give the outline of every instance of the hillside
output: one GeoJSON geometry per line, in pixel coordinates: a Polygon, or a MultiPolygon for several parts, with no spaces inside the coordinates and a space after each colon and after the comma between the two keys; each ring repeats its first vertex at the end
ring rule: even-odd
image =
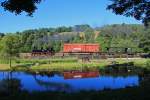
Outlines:
{"type": "MultiPolygon", "coordinates": [[[[112,25],[106,25],[102,27],[93,28],[88,25],[76,25],[72,27],[64,27],[52,28],[44,28],[36,29],[26,30],[22,32],[11,33],[3,35],[3,33],[0,37],[0,40],[1,46],[4,46],[5,45],[4,40],[10,35],[18,39],[17,45],[20,46],[15,49],[20,52],[30,52],[34,49],[38,49],[39,50],[43,49],[47,49],[51,47],[54,48],[55,52],[59,52],[62,48],[63,43],[99,43],[101,47],[102,51],[106,51],[108,47],[115,47],[113,46],[120,47],[133,47],[135,52],[149,52],[150,45],[149,37],[150,37],[149,33],[150,31],[149,29],[145,29],[143,25],[133,24],[116,24],[112,25]]],[[[0,49],[2,52],[2,48],[0,49]]]]}

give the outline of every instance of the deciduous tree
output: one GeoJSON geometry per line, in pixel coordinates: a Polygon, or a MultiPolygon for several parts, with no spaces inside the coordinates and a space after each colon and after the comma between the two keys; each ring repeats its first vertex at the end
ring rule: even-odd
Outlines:
{"type": "Polygon", "coordinates": [[[6,35],[6,36],[2,38],[1,43],[1,56],[5,57],[5,58],[9,59],[10,64],[10,68],[12,64],[11,63],[13,57],[16,56],[17,56],[18,52],[19,54],[19,49],[17,48],[21,47],[19,45],[20,41],[19,40],[19,36],[13,35],[6,35]]]}
{"type": "Polygon", "coordinates": [[[131,17],[129,16],[133,17],[138,20],[142,20],[143,23],[147,26],[148,26],[148,22],[150,22],[150,0],[110,0],[112,1],[112,5],[111,3],[107,8],[107,9],[112,10],[115,14],[122,15],[129,17],[131,17]]]}
{"type": "Polygon", "coordinates": [[[1,3],[1,5],[4,9],[16,14],[19,14],[23,12],[27,12],[30,17],[33,13],[33,11],[34,13],[37,8],[37,4],[38,4],[43,0],[3,0],[1,3]]]}

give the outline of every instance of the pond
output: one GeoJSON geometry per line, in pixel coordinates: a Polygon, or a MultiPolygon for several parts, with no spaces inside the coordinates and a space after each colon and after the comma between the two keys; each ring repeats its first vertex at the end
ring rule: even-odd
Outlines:
{"type": "Polygon", "coordinates": [[[69,71],[71,72],[53,73],[49,73],[49,75],[28,73],[26,72],[0,72],[0,91],[6,91],[7,89],[9,90],[14,88],[15,89],[25,90],[29,92],[38,91],[48,91],[65,92],[70,93],[74,92],[87,91],[91,91],[91,90],[95,91],[112,90],[119,89],[136,87],[140,86],[141,77],[139,75],[135,74],[127,75],[125,76],[121,75],[117,75],[117,76],[101,74],[101,72],[97,71],[85,71],[87,72],[79,71],[69,71]]]}

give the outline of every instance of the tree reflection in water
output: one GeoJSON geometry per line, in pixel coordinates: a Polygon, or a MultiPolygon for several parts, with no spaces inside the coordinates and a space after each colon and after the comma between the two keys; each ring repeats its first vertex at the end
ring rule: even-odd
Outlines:
{"type": "MultiPolygon", "coordinates": [[[[56,76],[54,75],[53,75],[47,78],[44,74],[42,77],[39,75],[33,75],[24,73],[16,74],[15,75],[15,71],[13,75],[11,72],[4,72],[5,76],[1,71],[0,76],[2,76],[0,79],[0,100],[78,100],[76,99],[83,100],[101,100],[99,99],[106,100],[124,100],[122,99],[129,100],[150,100],[150,94],[149,96],[150,90],[150,71],[145,70],[145,71],[142,70],[143,73],[139,74],[138,75],[142,78],[140,83],[142,83],[140,86],[136,87],[128,88],[113,90],[94,91],[82,91],[73,93],[61,92],[59,91],[62,90],[73,88],[71,86],[66,83],[62,83],[58,81],[53,81],[53,78],[51,78],[56,76]],[[24,75],[28,78],[25,80],[23,80],[27,82],[31,81],[31,87],[28,88],[30,88],[35,85],[32,82],[35,81],[42,87],[47,88],[47,90],[54,89],[56,90],[54,91],[35,91],[31,92],[23,90],[22,91],[23,87],[22,78],[25,78],[24,75]],[[30,77],[33,81],[29,80],[30,77]]],[[[61,78],[63,81],[63,76],[61,78]]]]}
{"type": "Polygon", "coordinates": [[[72,91],[72,87],[68,84],[55,82],[47,81],[41,80],[43,79],[38,79],[35,74],[34,78],[35,80],[40,86],[48,88],[46,89],[48,90],[61,91],[68,91],[68,90],[72,91]]]}
{"type": "Polygon", "coordinates": [[[0,81],[0,96],[5,96],[9,95],[7,96],[11,95],[15,95],[20,93],[21,91],[21,86],[22,88],[21,81],[19,79],[15,78],[12,77],[12,73],[11,72],[7,72],[7,75],[1,80],[0,81]]]}

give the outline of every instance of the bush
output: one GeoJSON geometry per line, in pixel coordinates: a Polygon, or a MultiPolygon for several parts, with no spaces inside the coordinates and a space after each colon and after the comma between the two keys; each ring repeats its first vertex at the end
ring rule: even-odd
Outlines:
{"type": "Polygon", "coordinates": [[[146,63],[146,66],[149,70],[150,68],[150,61],[149,59],[146,63]]]}

